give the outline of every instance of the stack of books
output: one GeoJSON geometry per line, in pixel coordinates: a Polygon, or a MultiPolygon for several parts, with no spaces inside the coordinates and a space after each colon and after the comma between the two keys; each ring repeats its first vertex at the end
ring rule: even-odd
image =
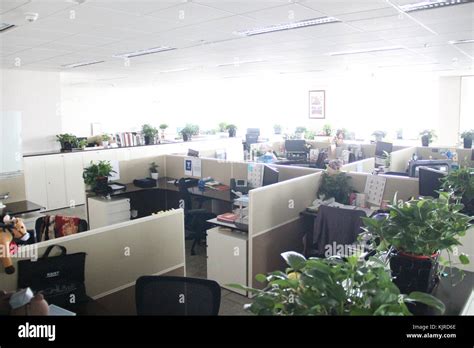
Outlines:
{"type": "Polygon", "coordinates": [[[235,223],[236,220],[239,219],[239,215],[234,213],[225,213],[217,216],[217,220],[222,222],[229,223],[235,223]]]}
{"type": "Polygon", "coordinates": [[[144,140],[141,134],[140,134],[136,132],[124,132],[120,133],[116,133],[116,141],[119,147],[126,147],[143,145],[144,144],[144,140]]]}

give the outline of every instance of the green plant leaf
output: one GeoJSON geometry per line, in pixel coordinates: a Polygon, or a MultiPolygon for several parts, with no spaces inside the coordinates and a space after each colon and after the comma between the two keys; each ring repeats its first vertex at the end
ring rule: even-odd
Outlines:
{"type": "Polygon", "coordinates": [[[282,257],[293,270],[298,271],[302,269],[305,265],[307,260],[304,256],[296,252],[290,252],[285,252],[281,254],[282,257]]]}
{"type": "Polygon", "coordinates": [[[445,310],[445,304],[435,297],[429,294],[421,292],[411,292],[405,299],[405,301],[419,302],[434,308],[440,312],[442,314],[444,314],[445,310]]]}
{"type": "Polygon", "coordinates": [[[459,258],[460,262],[464,265],[466,265],[470,263],[469,257],[466,254],[462,253],[459,256],[459,258]]]}
{"type": "Polygon", "coordinates": [[[267,282],[267,277],[263,274],[257,274],[255,277],[255,278],[258,282],[263,283],[267,282]]]}

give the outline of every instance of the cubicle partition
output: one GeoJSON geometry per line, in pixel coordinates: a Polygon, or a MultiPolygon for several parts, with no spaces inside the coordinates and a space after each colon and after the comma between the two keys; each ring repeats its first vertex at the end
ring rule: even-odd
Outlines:
{"type": "Polygon", "coordinates": [[[248,266],[248,284],[253,287],[262,287],[262,284],[255,281],[255,276],[260,273],[265,273],[284,268],[285,264],[280,255],[282,252],[291,251],[303,252],[303,238],[304,232],[302,220],[300,213],[310,206],[315,199],[321,181],[322,173],[314,173],[308,175],[288,180],[272,185],[251,190],[249,194],[249,199],[248,266]]]}
{"type": "Polygon", "coordinates": [[[473,168],[474,166],[474,149],[457,149],[458,160],[460,165],[463,166],[467,166],[473,168]]]}
{"type": "Polygon", "coordinates": [[[341,170],[348,172],[373,173],[372,172],[374,171],[375,167],[375,159],[376,158],[372,157],[371,158],[367,158],[362,160],[346,164],[341,167],[341,170]]]}
{"type": "MultiPolygon", "coordinates": [[[[42,255],[48,246],[56,244],[66,247],[69,254],[79,252],[86,252],[85,279],[86,293],[95,300],[104,298],[103,302],[108,303],[107,297],[133,286],[138,278],[143,275],[159,275],[166,274],[185,275],[184,226],[183,210],[179,209],[160,213],[144,218],[130,221],[35,244],[29,247],[35,247],[38,256],[42,255]]],[[[11,275],[0,273],[0,290],[13,291],[17,289],[18,271],[11,275]]],[[[130,302],[128,308],[134,308],[133,291],[128,290],[128,295],[116,302],[125,301],[130,302]]],[[[116,308],[111,308],[113,314],[134,314],[132,313],[122,313],[116,308]]],[[[13,258],[13,264],[18,269],[18,258],[13,258]]]]}
{"type": "Polygon", "coordinates": [[[407,169],[408,165],[408,163],[417,150],[416,147],[408,147],[410,148],[405,148],[400,150],[394,151],[391,154],[391,158],[390,171],[393,172],[405,173],[407,169]]]}

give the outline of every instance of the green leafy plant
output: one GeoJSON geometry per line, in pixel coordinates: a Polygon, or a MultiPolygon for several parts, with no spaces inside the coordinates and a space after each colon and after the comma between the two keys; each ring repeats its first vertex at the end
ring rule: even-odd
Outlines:
{"type": "Polygon", "coordinates": [[[419,133],[421,138],[426,138],[428,142],[428,144],[431,144],[437,137],[434,130],[425,130],[419,133]]]}
{"type": "Polygon", "coordinates": [[[332,128],[330,124],[325,124],[323,127],[323,131],[324,135],[329,136],[331,136],[332,132],[332,128]]]}
{"type": "Polygon", "coordinates": [[[168,127],[168,125],[166,124],[160,124],[159,127],[162,131],[166,130],[168,127]]]}
{"type": "Polygon", "coordinates": [[[142,127],[142,133],[145,137],[154,138],[158,133],[158,129],[148,124],[144,124],[142,127]]]}
{"type": "Polygon", "coordinates": [[[115,173],[111,164],[109,161],[100,161],[95,165],[92,161],[88,167],[84,168],[83,175],[84,183],[89,186],[93,189],[97,186],[97,179],[109,177],[113,173],[115,173]]]}
{"type": "Polygon", "coordinates": [[[470,215],[474,215],[474,168],[463,167],[451,172],[448,175],[441,179],[441,185],[442,190],[449,193],[453,196],[456,201],[462,203],[465,207],[463,211],[470,215]]]}
{"type": "Polygon", "coordinates": [[[225,129],[229,131],[230,130],[237,130],[237,126],[233,124],[228,124],[225,129]]]}
{"type": "Polygon", "coordinates": [[[72,149],[73,148],[77,147],[78,143],[78,140],[76,136],[68,133],[66,133],[62,134],[56,135],[56,138],[59,143],[60,143],[62,148],[64,148],[66,143],[72,144],[71,145],[72,149]]]}
{"type": "Polygon", "coordinates": [[[102,141],[110,141],[111,137],[107,134],[104,134],[100,137],[102,137],[102,141]]]}
{"type": "Polygon", "coordinates": [[[385,131],[377,130],[372,133],[372,135],[376,137],[376,139],[381,139],[385,138],[386,134],[386,132],[385,131]]]}
{"type": "Polygon", "coordinates": [[[157,162],[153,162],[150,164],[149,171],[150,169],[150,173],[158,173],[159,164],[158,166],[156,163],[157,162]]]}
{"type": "Polygon", "coordinates": [[[386,152],[388,151],[383,151],[383,155],[384,163],[385,167],[389,168],[391,164],[391,153],[386,152]]]}
{"type": "Polygon", "coordinates": [[[460,136],[462,139],[469,138],[473,139],[474,137],[474,130],[469,130],[462,132],[460,136]]]}
{"type": "Polygon", "coordinates": [[[306,130],[304,134],[304,138],[308,140],[314,140],[316,136],[316,132],[312,130],[306,130]]]}
{"type": "Polygon", "coordinates": [[[331,174],[324,172],[322,176],[322,181],[318,193],[318,197],[324,196],[324,199],[335,198],[336,202],[343,204],[349,204],[349,196],[352,190],[349,184],[350,177],[344,172],[339,172],[331,174]]]}
{"type": "MultiPolygon", "coordinates": [[[[362,218],[367,232],[381,239],[379,249],[387,250],[391,245],[399,251],[409,254],[423,256],[430,256],[443,250],[451,253],[454,247],[460,245],[459,238],[464,236],[470,225],[471,218],[459,212],[463,209],[463,205],[450,202],[450,194],[441,191],[439,198],[425,198],[403,202],[394,202],[389,207],[389,214],[383,219],[362,218]]],[[[470,263],[467,255],[460,254],[459,259],[462,264],[470,263]]]]}
{"type": "Polygon", "coordinates": [[[289,267],[284,271],[278,271],[272,272],[267,275],[258,274],[255,280],[267,284],[263,290],[243,286],[238,284],[231,284],[232,287],[249,291],[255,295],[253,303],[244,308],[257,315],[279,315],[283,316],[292,315],[411,315],[407,303],[422,303],[437,309],[440,313],[444,313],[445,307],[443,303],[431,295],[419,292],[413,292],[408,295],[401,294],[398,288],[392,281],[390,272],[380,259],[373,257],[366,261],[356,255],[348,257],[346,261],[333,257],[325,259],[313,258],[307,259],[303,256],[295,252],[286,252],[281,254],[289,267]]]}
{"type": "Polygon", "coordinates": [[[297,133],[302,134],[306,132],[307,128],[302,126],[297,127],[295,129],[295,133],[297,133]]]}
{"type": "Polygon", "coordinates": [[[78,143],[77,147],[81,149],[83,149],[88,145],[88,141],[86,139],[82,139],[78,141],[78,143]]]}
{"type": "Polygon", "coordinates": [[[227,128],[227,123],[225,122],[221,122],[218,124],[218,128],[219,132],[225,132],[227,128]]]}

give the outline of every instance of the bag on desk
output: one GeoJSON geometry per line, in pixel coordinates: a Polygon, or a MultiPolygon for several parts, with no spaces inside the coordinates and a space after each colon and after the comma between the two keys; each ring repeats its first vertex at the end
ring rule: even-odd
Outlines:
{"type": "Polygon", "coordinates": [[[18,288],[24,288],[29,287],[36,292],[41,291],[47,302],[65,308],[72,305],[88,301],[84,281],[85,260],[86,254],[84,252],[69,254],[64,246],[56,245],[51,245],[46,250],[42,257],[36,261],[22,260],[18,262],[18,288]],[[58,256],[50,257],[49,254],[54,247],[60,248],[62,253],[58,256]]]}

